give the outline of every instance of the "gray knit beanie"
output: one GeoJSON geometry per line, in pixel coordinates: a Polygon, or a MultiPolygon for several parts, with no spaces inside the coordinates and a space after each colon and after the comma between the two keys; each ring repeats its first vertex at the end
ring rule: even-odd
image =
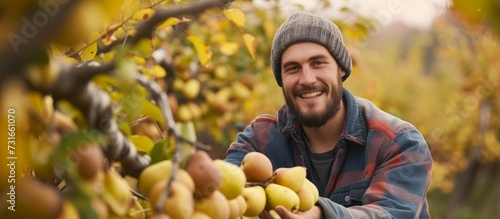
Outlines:
{"type": "Polygon", "coordinates": [[[334,23],[327,19],[316,15],[305,12],[295,12],[280,26],[276,32],[272,43],[271,56],[271,66],[276,80],[279,86],[282,86],[281,69],[281,62],[282,54],[288,46],[298,42],[314,42],[323,45],[331,54],[345,73],[345,74],[342,78],[343,81],[349,77],[352,68],[352,64],[350,55],[344,44],[340,30],[334,23]]]}

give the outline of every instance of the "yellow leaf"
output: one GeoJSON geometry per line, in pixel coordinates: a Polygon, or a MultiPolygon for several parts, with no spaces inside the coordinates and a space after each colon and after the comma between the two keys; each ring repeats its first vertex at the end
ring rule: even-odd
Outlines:
{"type": "Polygon", "coordinates": [[[255,37],[252,35],[247,33],[243,35],[243,39],[246,47],[252,58],[255,59],[255,55],[257,43],[255,37]]]}
{"type": "Polygon", "coordinates": [[[153,148],[154,144],[154,143],[149,137],[142,135],[131,135],[133,136],[129,136],[129,140],[135,145],[137,151],[142,152],[148,152],[153,148]]]}
{"type": "Polygon", "coordinates": [[[146,63],[146,59],[137,55],[133,55],[132,58],[136,63],[136,64],[141,65],[145,65],[146,63]]]}
{"type": "Polygon", "coordinates": [[[211,52],[209,47],[202,41],[197,37],[192,35],[190,36],[187,37],[187,38],[194,46],[199,59],[201,64],[204,65],[206,65],[210,60],[212,56],[212,52],[211,52]]]}
{"type": "Polygon", "coordinates": [[[239,45],[237,43],[233,42],[225,42],[227,43],[223,43],[220,47],[220,52],[223,54],[228,56],[233,55],[238,51],[239,47],[239,45]]]}
{"type": "Polygon", "coordinates": [[[157,106],[150,102],[146,100],[142,106],[141,113],[149,117],[162,124],[165,122],[162,114],[160,109],[157,106]]]}
{"type": "Polygon", "coordinates": [[[66,55],[65,53],[71,49],[71,48],[72,47],[68,46],[57,44],[52,43],[50,46],[50,53],[52,56],[53,57],[65,57],[66,55]]]}
{"type": "Polygon", "coordinates": [[[138,10],[140,11],[135,12],[131,19],[132,20],[140,21],[147,20],[152,17],[155,13],[155,11],[154,10],[150,8],[145,8],[147,9],[138,10]]]}
{"type": "Polygon", "coordinates": [[[63,59],[66,64],[77,64],[79,63],[78,60],[74,59],[76,58],[68,57],[64,57],[63,59]]]}
{"type": "Polygon", "coordinates": [[[223,11],[224,15],[236,25],[241,28],[245,26],[246,22],[246,17],[244,13],[241,10],[233,8],[231,9],[227,9],[223,11]]]}
{"type": "Polygon", "coordinates": [[[180,23],[180,20],[179,19],[174,17],[170,17],[159,25],[158,24],[157,29],[162,29],[167,27],[170,26],[176,25],[180,23]]]}
{"type": "Polygon", "coordinates": [[[158,78],[163,78],[165,77],[167,73],[165,69],[159,65],[154,65],[152,68],[152,74],[158,78]]]}
{"type": "Polygon", "coordinates": [[[87,45],[85,49],[84,49],[80,52],[80,56],[83,61],[88,61],[93,60],[96,55],[97,51],[97,41],[96,41],[100,36],[100,34],[96,32],[92,32],[88,40],[88,42],[93,42],[88,45],[87,45]]]}

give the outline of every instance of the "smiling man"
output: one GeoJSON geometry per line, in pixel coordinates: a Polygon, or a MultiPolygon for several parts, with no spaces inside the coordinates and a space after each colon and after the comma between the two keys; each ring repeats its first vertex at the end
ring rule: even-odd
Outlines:
{"type": "MultiPolygon", "coordinates": [[[[368,100],[356,97],[343,87],[343,81],[349,77],[352,67],[350,55],[344,44],[340,31],[336,25],[327,19],[304,12],[295,12],[280,27],[274,36],[271,54],[271,66],[278,85],[282,87],[286,103],[275,116],[261,115],[254,119],[229,147],[226,160],[239,166],[243,158],[248,152],[257,151],[266,155],[272,162],[274,168],[298,166],[307,167],[307,178],[315,184],[320,193],[320,199],[311,210],[294,214],[281,207],[274,209],[283,218],[430,218],[426,196],[431,174],[432,160],[426,141],[421,134],[413,125],[380,110],[368,100]]],[[[261,218],[271,217],[268,212],[263,212],[261,218]]]]}

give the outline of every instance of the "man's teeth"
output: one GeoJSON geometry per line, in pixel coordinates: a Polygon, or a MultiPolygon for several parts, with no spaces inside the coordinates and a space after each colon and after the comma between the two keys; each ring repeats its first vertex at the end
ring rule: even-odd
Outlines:
{"type": "Polygon", "coordinates": [[[316,91],[312,92],[306,93],[300,95],[300,97],[304,98],[308,98],[318,96],[322,94],[324,92],[320,91],[316,91]]]}

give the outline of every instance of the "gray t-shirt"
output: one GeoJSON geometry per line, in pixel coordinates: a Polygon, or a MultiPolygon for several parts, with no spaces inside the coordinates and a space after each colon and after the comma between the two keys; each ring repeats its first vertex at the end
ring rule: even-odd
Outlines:
{"type": "MultiPolygon", "coordinates": [[[[311,174],[313,182],[319,182],[319,184],[315,183],[315,184],[319,191],[320,196],[323,196],[328,182],[331,169],[337,150],[338,152],[338,147],[335,146],[333,149],[326,152],[320,153],[314,153],[310,148],[308,141],[306,140],[307,149],[312,166],[311,174]]],[[[307,139],[305,136],[304,135],[305,139],[307,139]]]]}

